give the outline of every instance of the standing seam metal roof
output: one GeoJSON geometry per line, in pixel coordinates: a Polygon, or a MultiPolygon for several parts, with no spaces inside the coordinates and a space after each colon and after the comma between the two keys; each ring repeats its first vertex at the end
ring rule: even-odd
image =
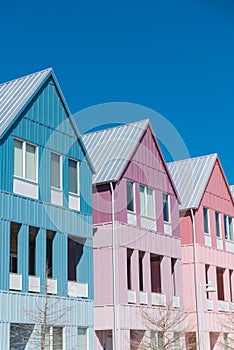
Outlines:
{"type": "Polygon", "coordinates": [[[194,209],[198,208],[209,179],[217,158],[217,154],[213,154],[211,155],[203,156],[174,162],[168,163],[168,168],[179,194],[181,199],[180,210],[184,210],[194,208],[194,209]]]}
{"type": "Polygon", "coordinates": [[[95,132],[83,135],[82,138],[95,167],[96,173],[93,178],[93,183],[103,183],[113,181],[117,181],[120,177],[131,156],[138,144],[141,137],[149,124],[149,119],[145,120],[95,132]]]}
{"type": "Polygon", "coordinates": [[[27,102],[31,97],[35,91],[52,71],[53,69],[49,68],[42,71],[32,74],[26,76],[15,80],[4,83],[0,85],[0,136],[1,136],[21,110],[22,110],[27,102]]]}

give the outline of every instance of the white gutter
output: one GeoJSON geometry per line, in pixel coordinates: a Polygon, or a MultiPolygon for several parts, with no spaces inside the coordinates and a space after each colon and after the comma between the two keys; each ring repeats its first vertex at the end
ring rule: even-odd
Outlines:
{"type": "Polygon", "coordinates": [[[200,333],[199,313],[199,304],[198,295],[199,291],[198,284],[197,265],[197,261],[196,244],[196,231],[194,218],[194,214],[193,209],[190,209],[191,215],[192,224],[193,238],[193,244],[194,262],[194,268],[195,286],[195,291],[196,307],[197,325],[198,344],[199,349],[201,350],[200,333]]]}
{"type": "Polygon", "coordinates": [[[112,211],[112,272],[113,292],[113,350],[117,350],[118,346],[117,345],[117,314],[116,295],[116,281],[115,252],[115,215],[114,196],[114,191],[113,184],[114,183],[110,182],[111,195],[112,211]]]}

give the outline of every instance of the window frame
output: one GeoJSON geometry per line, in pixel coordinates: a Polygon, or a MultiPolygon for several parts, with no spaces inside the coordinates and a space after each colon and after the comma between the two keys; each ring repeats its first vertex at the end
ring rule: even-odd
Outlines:
{"type": "Polygon", "coordinates": [[[222,238],[222,234],[221,223],[221,213],[217,211],[215,211],[215,226],[216,238],[222,238]],[[218,215],[218,222],[219,234],[218,236],[217,229],[217,222],[216,215],[218,215]]]}
{"type": "Polygon", "coordinates": [[[162,193],[163,210],[163,219],[164,223],[170,224],[171,222],[171,211],[170,198],[170,194],[165,192],[162,193]],[[166,197],[167,199],[167,203],[166,201],[167,205],[168,215],[168,220],[165,220],[164,217],[164,196],[168,196],[166,197]]]}
{"type": "Polygon", "coordinates": [[[61,192],[62,192],[63,189],[62,188],[63,181],[62,166],[62,154],[55,151],[50,151],[50,167],[51,183],[51,188],[56,191],[61,192]],[[59,156],[59,169],[60,179],[59,183],[60,181],[60,186],[59,188],[52,185],[52,154],[57,155],[55,156],[59,156]]]}
{"type": "Polygon", "coordinates": [[[82,327],[77,327],[77,346],[79,346],[79,330],[85,330],[86,340],[86,346],[87,350],[89,349],[89,327],[84,327],[80,326],[82,327]]]}
{"type": "Polygon", "coordinates": [[[141,193],[141,187],[144,188],[144,213],[142,213],[141,202],[141,196],[140,199],[140,215],[144,217],[148,218],[152,220],[155,220],[156,215],[155,210],[156,212],[155,203],[155,199],[154,190],[153,188],[146,185],[140,184],[139,188],[140,190],[140,195],[141,193]],[[148,208],[147,197],[148,195],[147,191],[148,189],[152,190],[152,195],[153,209],[153,216],[148,215],[148,208]]]}
{"type": "Polygon", "coordinates": [[[13,173],[15,178],[36,184],[38,184],[38,145],[23,139],[17,138],[19,137],[14,137],[14,171],[13,173]],[[35,148],[35,180],[30,179],[26,177],[26,147],[27,145],[31,146],[35,148]],[[18,175],[15,174],[15,141],[21,142],[22,144],[22,176],[18,175]]]}
{"type": "Polygon", "coordinates": [[[233,232],[233,217],[230,216],[226,214],[223,215],[224,223],[224,234],[225,240],[230,241],[234,241],[233,232]],[[230,232],[229,219],[231,219],[231,223],[232,231],[230,236],[230,232]]]}
{"type": "Polygon", "coordinates": [[[68,157],[68,193],[71,195],[78,197],[80,196],[80,161],[77,160],[77,159],[70,157],[68,157]],[[69,191],[69,160],[72,160],[70,161],[76,162],[76,166],[77,180],[77,193],[69,191]]]}
{"type": "Polygon", "coordinates": [[[126,182],[126,189],[127,205],[127,210],[129,213],[133,213],[134,215],[136,212],[136,198],[135,191],[136,189],[135,182],[129,179],[127,179],[126,182]],[[132,188],[132,196],[133,206],[133,210],[128,209],[128,205],[130,201],[128,201],[128,183],[131,183],[133,185],[132,188]]]}
{"type": "Polygon", "coordinates": [[[203,207],[203,230],[205,235],[210,235],[210,215],[209,208],[204,206],[203,207]],[[204,210],[207,210],[207,226],[208,232],[205,231],[205,219],[204,210]]]}

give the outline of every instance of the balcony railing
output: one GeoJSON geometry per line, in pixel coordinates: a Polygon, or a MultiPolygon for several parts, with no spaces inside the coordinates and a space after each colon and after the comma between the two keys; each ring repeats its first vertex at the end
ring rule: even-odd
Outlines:
{"type": "Polygon", "coordinates": [[[166,295],[159,293],[152,292],[152,305],[159,306],[166,306],[166,295]]]}
{"type": "Polygon", "coordinates": [[[148,296],[147,292],[144,291],[140,291],[140,304],[147,305],[148,303],[148,296]]]}
{"type": "Polygon", "coordinates": [[[128,303],[132,303],[135,304],[136,302],[136,291],[132,290],[128,290],[128,303]]]}
{"type": "Polygon", "coordinates": [[[22,289],[22,275],[20,274],[14,273],[10,273],[10,289],[12,290],[16,290],[21,291],[22,289]]]}
{"type": "Polygon", "coordinates": [[[34,276],[29,276],[28,279],[28,291],[31,292],[40,292],[40,277],[34,276]]]}
{"type": "Polygon", "coordinates": [[[74,281],[68,281],[68,296],[73,297],[82,297],[87,298],[88,296],[88,284],[86,283],[81,283],[74,281]]]}
{"type": "Polygon", "coordinates": [[[229,303],[227,301],[219,300],[218,301],[218,311],[228,312],[229,310],[229,303]]]}
{"type": "Polygon", "coordinates": [[[173,296],[173,307],[175,308],[179,308],[180,306],[180,300],[179,296],[173,296]]]}

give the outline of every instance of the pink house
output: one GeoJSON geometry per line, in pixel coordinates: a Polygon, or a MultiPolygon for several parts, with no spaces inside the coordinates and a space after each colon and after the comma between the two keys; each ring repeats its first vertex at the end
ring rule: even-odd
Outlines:
{"type": "MultiPolygon", "coordinates": [[[[169,304],[177,310],[183,306],[182,293],[182,285],[181,246],[179,228],[179,198],[148,119],[136,123],[119,126],[84,135],[83,140],[96,169],[96,174],[93,179],[93,212],[94,234],[95,334],[95,346],[97,350],[106,349],[127,350],[131,348],[129,339],[134,338],[137,330],[142,336],[142,340],[149,333],[144,323],[141,310],[149,311],[157,317],[159,308],[169,304]]],[[[154,342],[160,334],[151,334],[154,342]]]]}
{"type": "Polygon", "coordinates": [[[182,249],[182,257],[185,310],[189,312],[192,331],[187,340],[188,349],[195,335],[199,349],[226,349],[233,348],[233,337],[234,327],[231,321],[234,309],[234,241],[233,228],[234,206],[232,195],[219,160],[217,154],[169,163],[168,167],[178,190],[181,199],[180,212],[180,226],[182,249]]]}

